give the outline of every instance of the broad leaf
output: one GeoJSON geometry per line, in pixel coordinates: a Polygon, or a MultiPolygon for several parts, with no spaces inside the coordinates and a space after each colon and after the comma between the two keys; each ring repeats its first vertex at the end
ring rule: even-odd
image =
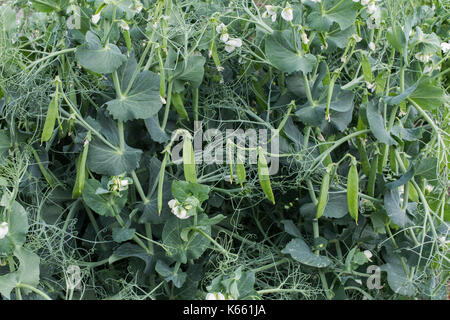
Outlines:
{"type": "Polygon", "coordinates": [[[111,73],[115,71],[125,62],[126,58],[121,52],[117,46],[109,43],[104,46],[101,43],[99,38],[92,31],[87,31],[85,39],[85,43],[77,48],[76,53],[76,61],[85,68],[94,72],[102,74],[107,73],[111,73]]]}
{"type": "Polygon", "coordinates": [[[127,201],[127,192],[123,191],[120,197],[115,195],[111,193],[97,194],[96,191],[100,186],[100,182],[96,180],[92,179],[85,180],[85,186],[83,190],[82,195],[83,199],[89,207],[99,215],[114,216],[119,214],[124,207],[127,201]]]}
{"type": "Polygon", "coordinates": [[[381,142],[385,144],[392,145],[397,145],[397,143],[387,132],[384,125],[384,121],[382,116],[378,109],[377,103],[373,100],[368,103],[366,113],[367,111],[367,119],[369,123],[370,128],[374,136],[381,142]]]}
{"type": "Polygon", "coordinates": [[[331,264],[331,260],[329,258],[322,256],[318,256],[313,253],[308,246],[303,240],[299,238],[294,238],[296,239],[291,240],[282,251],[282,253],[289,254],[293,257],[292,258],[301,263],[306,265],[319,268],[323,268],[328,266],[331,264]]]}

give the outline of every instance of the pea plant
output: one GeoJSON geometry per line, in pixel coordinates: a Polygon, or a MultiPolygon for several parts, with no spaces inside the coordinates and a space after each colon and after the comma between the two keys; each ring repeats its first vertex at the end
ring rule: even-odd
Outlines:
{"type": "Polygon", "coordinates": [[[449,100],[449,1],[428,0],[292,0],[288,1],[166,0],[6,0],[0,8],[0,299],[210,299],[446,299],[449,278],[448,223],[450,218],[448,194],[449,100]]]}

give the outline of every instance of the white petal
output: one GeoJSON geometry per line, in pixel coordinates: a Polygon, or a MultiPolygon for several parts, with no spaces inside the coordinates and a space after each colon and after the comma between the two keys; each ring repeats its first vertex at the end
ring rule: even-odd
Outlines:
{"type": "Polygon", "coordinates": [[[227,33],[225,33],[220,36],[220,40],[223,42],[227,42],[229,38],[229,34],[227,33]]]}
{"type": "Polygon", "coordinates": [[[169,201],[168,204],[168,205],[171,209],[175,207],[177,203],[177,200],[175,199],[173,199],[169,201]]]}
{"type": "Polygon", "coordinates": [[[212,293],[209,293],[207,294],[205,299],[208,300],[217,300],[216,294],[212,293]]]}
{"type": "Polygon", "coordinates": [[[91,19],[91,20],[93,24],[97,24],[100,19],[100,13],[93,15],[91,19]]]}
{"type": "Polygon", "coordinates": [[[0,239],[1,239],[5,238],[9,231],[9,227],[7,222],[4,222],[0,224],[0,239]]]}
{"type": "Polygon", "coordinates": [[[293,9],[291,8],[285,8],[284,10],[283,8],[281,15],[284,20],[288,21],[292,21],[293,19],[293,9]]]}
{"type": "Polygon", "coordinates": [[[226,45],[229,45],[235,47],[241,47],[242,45],[242,40],[238,38],[231,38],[233,39],[229,39],[226,43],[226,45]]]}
{"type": "Polygon", "coordinates": [[[230,45],[226,45],[225,47],[225,51],[227,51],[229,53],[233,52],[235,49],[235,47],[230,45]]]}

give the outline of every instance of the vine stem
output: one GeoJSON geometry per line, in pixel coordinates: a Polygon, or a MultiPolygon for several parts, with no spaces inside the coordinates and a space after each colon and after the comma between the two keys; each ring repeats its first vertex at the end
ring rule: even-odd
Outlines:
{"type": "Polygon", "coordinates": [[[206,238],[217,247],[220,252],[226,256],[230,255],[229,254],[229,252],[225,249],[216,241],[210,236],[202,230],[198,228],[194,228],[193,230],[199,233],[206,238]]]}
{"type": "Polygon", "coordinates": [[[40,290],[30,285],[24,283],[20,283],[15,286],[18,288],[22,288],[30,290],[34,292],[42,297],[46,300],[52,300],[49,296],[40,290]]]}

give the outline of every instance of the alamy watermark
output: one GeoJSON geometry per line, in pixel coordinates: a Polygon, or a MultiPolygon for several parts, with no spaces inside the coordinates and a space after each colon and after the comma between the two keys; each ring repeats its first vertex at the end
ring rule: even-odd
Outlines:
{"type": "Polygon", "coordinates": [[[242,163],[252,165],[258,163],[258,155],[261,148],[267,160],[269,175],[276,175],[279,169],[279,131],[272,129],[255,129],[251,128],[246,130],[240,128],[220,130],[216,128],[203,129],[202,121],[194,121],[194,136],[189,137],[185,134],[180,134],[180,131],[175,131],[172,137],[172,141],[182,140],[174,145],[171,150],[172,160],[175,163],[184,161],[182,154],[184,139],[190,138],[193,140],[194,160],[195,164],[213,165],[242,163]]]}

